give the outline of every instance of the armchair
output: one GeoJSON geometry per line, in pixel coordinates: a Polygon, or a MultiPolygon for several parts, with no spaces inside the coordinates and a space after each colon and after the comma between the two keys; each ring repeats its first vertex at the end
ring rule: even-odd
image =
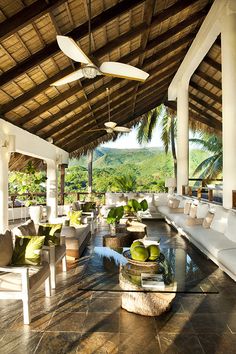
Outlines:
{"type": "MultiPolygon", "coordinates": [[[[50,256],[47,251],[41,250],[42,261],[40,266],[14,266],[8,265],[8,260],[7,262],[4,254],[0,252],[0,299],[18,299],[22,300],[23,304],[23,318],[24,324],[28,324],[31,322],[30,307],[30,299],[34,291],[44,282],[45,284],[45,293],[47,297],[51,296],[50,276],[50,272],[49,261],[50,256]]],[[[1,235],[2,246],[7,249],[7,244],[4,239],[8,239],[13,236],[10,231],[6,231],[5,235],[1,235]]]]}

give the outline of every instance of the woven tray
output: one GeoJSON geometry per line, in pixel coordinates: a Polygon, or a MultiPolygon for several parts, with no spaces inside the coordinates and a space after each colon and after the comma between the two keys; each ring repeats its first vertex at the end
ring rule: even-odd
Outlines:
{"type": "Polygon", "coordinates": [[[128,261],[130,263],[137,266],[148,267],[154,267],[158,265],[158,262],[156,261],[149,261],[149,260],[144,262],[135,260],[132,259],[131,256],[130,250],[127,250],[123,252],[123,255],[128,261]]]}

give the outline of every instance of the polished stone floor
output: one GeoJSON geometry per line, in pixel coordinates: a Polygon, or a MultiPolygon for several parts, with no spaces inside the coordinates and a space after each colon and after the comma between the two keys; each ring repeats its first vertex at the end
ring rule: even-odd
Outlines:
{"type": "MultiPolygon", "coordinates": [[[[175,353],[198,354],[202,353],[217,354],[236,354],[236,284],[210,261],[206,259],[163,221],[148,221],[148,236],[154,239],[161,239],[161,247],[177,246],[187,249],[202,266],[211,281],[218,290],[219,294],[200,295],[180,294],[176,297],[174,304],[171,310],[160,317],[150,318],[129,313],[120,308],[120,294],[109,292],[87,292],[78,290],[79,277],[88,257],[88,252],[78,262],[68,261],[68,271],[65,275],[58,268],[58,286],[50,299],[45,299],[43,289],[34,294],[31,302],[32,316],[32,324],[28,326],[22,324],[22,307],[20,301],[8,301],[0,300],[0,354],[14,353],[18,354],[37,353],[73,353],[92,354],[119,353],[136,354],[175,353]]],[[[106,226],[100,226],[91,243],[97,245],[102,245],[102,237],[107,231],[106,226]]]]}

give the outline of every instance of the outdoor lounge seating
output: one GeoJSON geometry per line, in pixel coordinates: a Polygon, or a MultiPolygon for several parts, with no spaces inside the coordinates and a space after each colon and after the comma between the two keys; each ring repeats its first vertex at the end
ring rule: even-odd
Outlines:
{"type": "Polygon", "coordinates": [[[217,265],[234,280],[236,281],[236,238],[235,234],[236,218],[236,214],[234,211],[225,209],[221,206],[209,203],[204,203],[188,198],[176,197],[183,200],[180,208],[173,208],[166,206],[160,206],[159,210],[170,224],[176,228],[180,234],[184,236],[217,265]],[[194,215],[191,217],[183,207],[183,203],[191,203],[196,210],[194,215]],[[206,221],[210,217],[211,221],[206,226],[206,221]]]}
{"type": "Polygon", "coordinates": [[[22,300],[23,304],[23,318],[24,324],[28,324],[31,322],[30,305],[30,299],[33,293],[39,288],[42,283],[45,283],[45,292],[46,296],[51,296],[50,275],[50,269],[48,261],[50,256],[46,250],[41,251],[42,258],[41,259],[41,265],[37,266],[26,265],[24,266],[11,266],[10,264],[13,251],[12,233],[9,230],[4,235],[0,235],[0,299],[9,299],[22,300]]]}
{"type": "Polygon", "coordinates": [[[63,226],[62,229],[62,234],[65,238],[66,251],[66,255],[75,258],[80,258],[86,246],[89,241],[91,236],[90,225],[88,224],[81,224],[83,225],[71,226],[63,226]]]}
{"type": "MultiPolygon", "coordinates": [[[[51,285],[52,289],[56,289],[56,267],[59,262],[62,262],[62,269],[64,272],[67,270],[66,263],[66,254],[65,237],[61,236],[60,237],[60,244],[56,245],[50,244],[50,246],[44,246],[42,247],[50,253],[50,265],[51,281],[51,285]]],[[[27,222],[17,227],[16,227],[12,230],[13,234],[14,235],[33,236],[38,234],[38,233],[35,226],[34,222],[32,220],[28,220],[27,222]]]]}

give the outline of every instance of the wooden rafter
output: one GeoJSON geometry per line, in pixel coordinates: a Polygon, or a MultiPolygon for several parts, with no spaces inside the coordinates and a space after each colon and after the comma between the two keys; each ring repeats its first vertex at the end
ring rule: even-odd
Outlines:
{"type": "MultiPolygon", "coordinates": [[[[56,40],[46,46],[42,49],[20,63],[0,76],[1,82],[1,86],[8,82],[35,66],[39,64],[50,57],[56,54],[59,50],[56,40]]],[[[144,1],[145,0],[131,0],[127,1],[123,1],[112,7],[108,9],[102,13],[98,15],[91,20],[91,24],[93,31],[95,31],[100,28],[101,28],[116,17],[121,15],[144,1]]],[[[75,39],[79,40],[88,35],[88,23],[86,22],[65,35],[75,39]]]]}

